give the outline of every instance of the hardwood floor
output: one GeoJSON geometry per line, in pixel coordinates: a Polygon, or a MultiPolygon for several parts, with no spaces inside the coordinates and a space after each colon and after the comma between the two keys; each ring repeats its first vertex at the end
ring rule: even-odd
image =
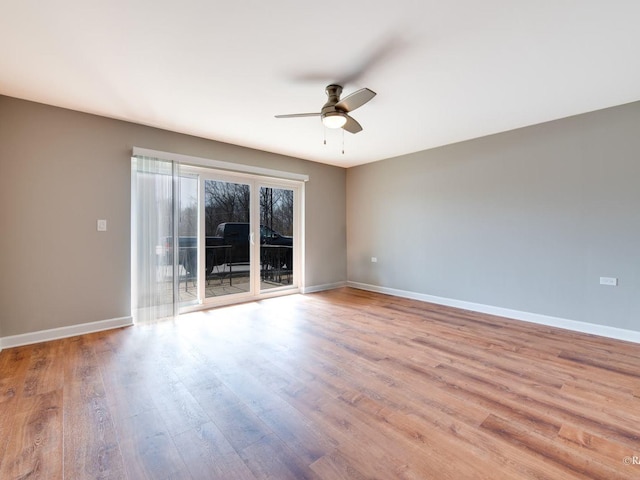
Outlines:
{"type": "Polygon", "coordinates": [[[0,479],[295,479],[554,479],[640,479],[640,345],[603,338],[346,288],[314,294],[290,296],[186,315],[179,319],[11,349],[0,352],[0,479]]]}

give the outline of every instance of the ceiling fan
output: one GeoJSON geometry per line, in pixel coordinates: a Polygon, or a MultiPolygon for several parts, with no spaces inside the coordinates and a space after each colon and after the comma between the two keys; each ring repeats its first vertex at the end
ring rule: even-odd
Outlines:
{"type": "Polygon", "coordinates": [[[328,99],[319,113],[307,113],[276,115],[275,118],[292,118],[320,116],[324,125],[329,128],[341,128],[353,134],[362,131],[362,127],[356,120],[347,114],[370,101],[377,94],[368,88],[363,88],[347,96],[343,100],[339,99],[343,89],[341,85],[331,84],[326,87],[326,92],[328,99]]]}

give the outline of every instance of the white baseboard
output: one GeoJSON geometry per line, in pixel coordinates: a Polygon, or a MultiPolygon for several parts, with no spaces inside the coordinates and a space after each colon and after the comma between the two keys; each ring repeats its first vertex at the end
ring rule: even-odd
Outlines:
{"type": "Polygon", "coordinates": [[[636,331],[572,320],[516,310],[464,301],[435,296],[402,290],[389,288],[349,281],[346,286],[370,291],[442,305],[524,321],[554,327],[626,341],[640,343],[640,332],[636,331]]]}
{"type": "Polygon", "coordinates": [[[0,337],[0,351],[4,348],[8,348],[47,341],[60,339],[78,335],[129,326],[133,325],[133,320],[131,316],[116,318],[57,328],[4,337],[0,337]]]}
{"type": "Polygon", "coordinates": [[[305,287],[301,288],[301,293],[305,294],[308,293],[313,293],[323,291],[340,288],[346,286],[348,282],[344,281],[343,282],[339,282],[328,284],[318,285],[305,287]]]}

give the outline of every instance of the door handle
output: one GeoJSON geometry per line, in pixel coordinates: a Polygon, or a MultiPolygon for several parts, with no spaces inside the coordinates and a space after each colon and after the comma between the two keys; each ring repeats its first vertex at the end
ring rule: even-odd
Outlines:
{"type": "Polygon", "coordinates": [[[253,247],[254,245],[254,234],[252,231],[249,236],[250,243],[253,247]]]}

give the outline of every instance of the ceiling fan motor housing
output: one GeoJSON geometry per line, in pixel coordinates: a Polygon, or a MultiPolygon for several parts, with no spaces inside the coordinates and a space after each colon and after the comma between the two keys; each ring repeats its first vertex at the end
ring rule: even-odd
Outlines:
{"type": "Polygon", "coordinates": [[[325,119],[324,118],[328,116],[343,116],[346,112],[340,109],[335,108],[335,106],[340,100],[340,96],[342,92],[342,86],[333,84],[326,87],[326,93],[328,97],[327,101],[324,105],[321,110],[321,118],[325,119]]]}

